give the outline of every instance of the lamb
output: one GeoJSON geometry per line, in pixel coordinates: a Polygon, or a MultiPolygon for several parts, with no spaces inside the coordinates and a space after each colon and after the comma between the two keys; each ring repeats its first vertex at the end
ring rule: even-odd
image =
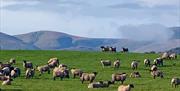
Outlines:
{"type": "Polygon", "coordinates": [[[120,61],[117,59],[114,63],[114,68],[119,68],[120,66],[120,61]]]}
{"type": "Polygon", "coordinates": [[[71,71],[71,72],[73,76],[74,79],[76,76],[82,77],[81,76],[83,72],[81,69],[72,68],[71,71]]]}
{"type": "Polygon", "coordinates": [[[140,73],[138,72],[132,72],[130,76],[131,77],[137,78],[141,77],[140,73]]]}
{"type": "Polygon", "coordinates": [[[25,76],[26,80],[28,78],[33,78],[33,77],[35,73],[35,69],[30,69],[29,67],[26,71],[25,75],[26,77],[25,76]]]}
{"type": "Polygon", "coordinates": [[[144,65],[147,67],[148,65],[150,67],[151,64],[149,59],[145,59],[144,61],[144,65]]]}
{"type": "Polygon", "coordinates": [[[49,75],[50,73],[50,69],[49,65],[45,65],[41,66],[37,66],[37,70],[40,72],[39,76],[41,76],[44,72],[48,72],[49,75]]]}
{"type": "Polygon", "coordinates": [[[138,62],[134,60],[131,64],[131,68],[134,70],[137,69],[138,66],[138,62]]]}
{"type": "Polygon", "coordinates": [[[106,82],[100,81],[99,82],[95,82],[88,84],[88,88],[102,88],[109,87],[110,83],[111,84],[113,83],[110,81],[106,82]]]}
{"type": "Polygon", "coordinates": [[[111,66],[111,61],[109,60],[102,60],[101,58],[101,63],[104,69],[105,66],[111,66]]]}
{"type": "Polygon", "coordinates": [[[168,59],[169,57],[169,53],[166,52],[162,54],[161,58],[164,59],[168,59]]]}
{"type": "Polygon", "coordinates": [[[59,59],[57,58],[51,58],[50,60],[49,58],[48,65],[51,67],[49,68],[54,68],[58,66],[59,64],[59,59]]]}
{"type": "Polygon", "coordinates": [[[85,81],[90,81],[91,84],[95,78],[97,74],[97,72],[93,72],[91,73],[82,73],[82,77],[81,75],[80,79],[83,85],[84,80],[85,81]]]}
{"type": "Polygon", "coordinates": [[[53,78],[55,81],[56,77],[60,77],[62,81],[64,79],[62,78],[66,78],[64,77],[69,78],[69,70],[68,69],[64,69],[63,67],[63,69],[58,67],[55,67],[53,70],[53,78]]]}
{"type": "Polygon", "coordinates": [[[28,67],[29,68],[32,69],[33,67],[33,66],[32,62],[28,62],[24,60],[23,62],[23,66],[26,71],[28,67]]]}
{"type": "Polygon", "coordinates": [[[180,85],[180,78],[174,77],[173,79],[172,77],[171,84],[173,88],[173,84],[175,87],[175,89],[177,85],[180,85]]]}
{"type": "Polygon", "coordinates": [[[155,70],[157,71],[151,71],[151,74],[155,80],[156,77],[160,77],[163,78],[164,76],[163,77],[163,72],[159,70],[155,70]]]}
{"type": "Polygon", "coordinates": [[[127,75],[126,73],[114,73],[116,74],[112,74],[112,82],[114,83],[116,81],[121,81],[121,84],[123,84],[126,79],[127,75]]]}
{"type": "Polygon", "coordinates": [[[130,85],[121,85],[118,87],[118,91],[131,91],[131,88],[134,88],[134,85],[132,84],[128,84],[130,85]]]}

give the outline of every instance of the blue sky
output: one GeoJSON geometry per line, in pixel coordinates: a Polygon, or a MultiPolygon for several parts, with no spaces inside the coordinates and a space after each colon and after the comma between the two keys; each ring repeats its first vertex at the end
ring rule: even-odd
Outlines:
{"type": "MultiPolygon", "coordinates": [[[[180,0],[0,0],[0,26],[1,32],[7,33],[13,35],[42,30],[46,30],[63,32],[71,34],[85,37],[102,38],[132,38],[137,35],[132,33],[132,36],[129,36],[129,32],[136,31],[142,33],[142,32],[149,33],[146,39],[153,39],[154,34],[152,33],[158,34],[162,34],[157,30],[163,30],[167,27],[180,26],[180,0]],[[141,28],[145,29],[147,30],[142,30],[141,28]],[[150,37],[149,34],[153,34],[150,37]]],[[[167,35],[163,32],[165,36],[167,35]]]]}

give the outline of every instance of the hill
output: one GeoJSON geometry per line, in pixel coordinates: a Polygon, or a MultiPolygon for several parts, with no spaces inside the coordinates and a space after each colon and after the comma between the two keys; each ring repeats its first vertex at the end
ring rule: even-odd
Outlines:
{"type": "Polygon", "coordinates": [[[9,50],[18,50],[22,49],[27,50],[34,50],[39,49],[39,48],[33,45],[30,45],[25,43],[21,40],[13,36],[8,35],[0,32],[0,49],[9,50]]]}

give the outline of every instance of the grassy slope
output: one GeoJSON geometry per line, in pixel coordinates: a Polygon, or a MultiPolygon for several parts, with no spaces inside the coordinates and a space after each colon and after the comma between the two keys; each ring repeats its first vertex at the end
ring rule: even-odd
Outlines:
{"type": "MultiPolygon", "coordinates": [[[[111,74],[117,72],[125,72],[129,74],[133,71],[130,68],[130,66],[131,60],[136,59],[141,60],[139,69],[137,70],[142,74],[142,78],[129,78],[129,76],[125,82],[125,84],[133,83],[136,87],[132,90],[135,91],[180,91],[180,87],[175,89],[171,87],[170,82],[171,78],[175,76],[176,76],[180,77],[180,61],[175,60],[173,61],[165,61],[165,65],[164,67],[160,67],[160,69],[164,71],[165,77],[164,79],[156,78],[158,79],[152,79],[152,78],[148,70],[148,68],[144,67],[143,62],[144,59],[147,58],[153,59],[159,56],[155,54],[139,54],[131,53],[127,54],[113,53],[92,52],[88,52],[66,51],[0,51],[0,60],[4,62],[8,60],[13,57],[17,59],[17,64],[14,66],[20,67],[22,70],[22,61],[23,59],[30,60],[32,61],[34,65],[41,65],[46,64],[49,58],[53,57],[57,57],[59,58],[61,63],[67,64],[68,66],[72,68],[73,67],[80,68],[87,72],[98,71],[98,75],[97,76],[96,81],[103,80],[110,80],[111,78],[111,74]],[[105,68],[103,69],[100,63],[101,58],[105,59],[109,59],[114,61],[116,58],[120,58],[122,63],[122,64],[119,70],[115,70],[112,68],[105,68]],[[173,63],[176,63],[176,66],[172,66],[173,63]]],[[[117,87],[118,87],[120,83],[116,83],[115,85],[111,85],[109,88],[97,89],[89,89],[87,88],[88,82],[84,82],[86,83],[82,85],[78,78],[74,79],[70,78],[71,79],[64,79],[62,82],[60,79],[56,79],[56,81],[52,81],[52,71],[51,74],[44,73],[41,77],[38,76],[38,72],[36,72],[34,79],[25,79],[24,76],[24,69],[21,76],[21,77],[17,78],[13,81],[11,86],[0,86],[3,89],[19,89],[31,91],[117,91],[117,87]]],[[[180,56],[177,57],[180,58],[180,56]]]]}

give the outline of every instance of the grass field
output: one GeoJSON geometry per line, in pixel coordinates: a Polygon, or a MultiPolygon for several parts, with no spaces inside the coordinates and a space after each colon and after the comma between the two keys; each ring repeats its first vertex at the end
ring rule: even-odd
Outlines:
{"type": "Polygon", "coordinates": [[[68,51],[28,51],[19,50],[15,51],[0,51],[0,61],[3,62],[7,62],[10,58],[14,58],[16,59],[16,63],[14,66],[20,67],[22,72],[21,77],[19,77],[13,80],[12,85],[8,86],[0,86],[1,90],[9,90],[16,91],[14,90],[33,91],[117,91],[117,89],[120,84],[119,82],[114,85],[112,85],[108,88],[96,89],[88,89],[87,86],[89,82],[86,82],[82,85],[78,77],[74,79],[73,80],[72,75],[70,79],[66,79],[66,78],[62,81],[59,79],[55,79],[57,80],[53,81],[52,76],[52,70],[50,75],[46,73],[41,76],[38,76],[39,73],[36,71],[35,77],[32,79],[25,79],[24,75],[24,71],[22,65],[22,61],[23,59],[32,61],[34,65],[43,65],[47,63],[48,59],[53,58],[51,57],[56,57],[60,59],[60,63],[66,64],[71,68],[80,68],[87,72],[97,71],[98,73],[97,77],[96,77],[95,81],[104,80],[111,80],[111,74],[113,73],[120,72],[124,72],[128,73],[128,77],[125,82],[124,84],[128,84],[130,83],[134,84],[135,88],[131,90],[134,91],[180,91],[180,86],[177,88],[172,88],[170,84],[171,78],[175,76],[180,77],[180,58],[179,54],[177,60],[165,60],[164,64],[166,65],[163,67],[158,68],[163,71],[165,75],[163,79],[159,78],[155,79],[153,79],[148,70],[150,68],[146,68],[143,64],[143,60],[146,58],[153,59],[158,57],[158,55],[156,54],[150,54],[128,53],[110,53],[94,52],[90,52],[68,51]],[[114,60],[118,58],[120,59],[122,64],[120,68],[117,70],[112,69],[114,68],[107,67],[103,69],[100,63],[100,58],[105,59],[114,60]],[[130,78],[129,75],[132,71],[130,68],[130,64],[132,59],[136,59],[141,61],[137,71],[141,72],[142,78],[130,78]],[[174,62],[177,65],[173,66],[174,62]]]}

